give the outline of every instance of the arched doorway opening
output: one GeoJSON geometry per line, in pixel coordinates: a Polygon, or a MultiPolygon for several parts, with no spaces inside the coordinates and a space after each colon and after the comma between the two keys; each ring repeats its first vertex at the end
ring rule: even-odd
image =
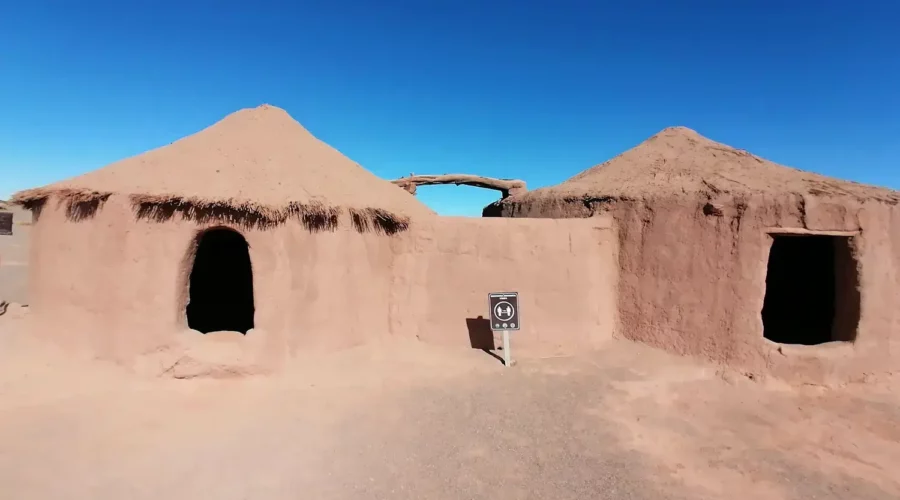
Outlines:
{"type": "Polygon", "coordinates": [[[254,326],[254,303],[253,276],[248,244],[242,235],[233,230],[225,228],[216,228],[205,231],[198,236],[195,255],[188,282],[188,298],[186,306],[187,321],[189,328],[205,333],[216,331],[234,331],[245,333],[254,326]]]}

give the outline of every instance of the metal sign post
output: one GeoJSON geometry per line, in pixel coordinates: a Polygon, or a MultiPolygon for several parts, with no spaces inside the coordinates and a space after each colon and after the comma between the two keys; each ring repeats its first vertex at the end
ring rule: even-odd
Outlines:
{"type": "Polygon", "coordinates": [[[504,366],[512,366],[509,338],[509,331],[507,330],[502,331],[503,339],[504,361],[504,366]]]}
{"type": "Polygon", "coordinates": [[[489,297],[490,319],[492,331],[502,331],[503,337],[504,365],[508,367],[512,365],[509,333],[520,329],[518,297],[517,292],[505,292],[501,293],[490,293],[489,297]]]}

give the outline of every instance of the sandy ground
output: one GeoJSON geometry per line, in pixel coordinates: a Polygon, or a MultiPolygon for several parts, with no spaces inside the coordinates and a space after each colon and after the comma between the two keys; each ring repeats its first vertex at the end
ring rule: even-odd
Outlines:
{"type": "Polygon", "coordinates": [[[13,235],[0,236],[0,301],[6,301],[27,304],[27,279],[28,243],[31,227],[31,212],[17,208],[11,208],[14,218],[13,235]]]}
{"type": "MultiPolygon", "coordinates": [[[[182,499],[312,498],[321,499],[517,499],[521,498],[572,499],[900,499],[900,383],[890,378],[841,387],[789,387],[772,380],[754,379],[627,342],[613,342],[601,351],[563,358],[525,359],[508,369],[481,351],[438,349],[415,343],[372,346],[301,360],[298,367],[277,375],[220,380],[148,378],[108,364],[81,361],[30,341],[23,333],[28,311],[13,306],[0,320],[0,484],[1,498],[182,499]]],[[[16,224],[14,237],[0,237],[0,299],[26,304],[27,225],[16,224]]]]}
{"type": "Polygon", "coordinates": [[[302,360],[295,369],[276,375],[221,380],[138,377],[116,366],[81,362],[33,343],[20,332],[27,316],[16,310],[0,318],[0,482],[6,498],[179,499],[315,498],[320,499],[489,499],[685,499],[900,499],[900,403],[895,380],[836,388],[788,387],[771,380],[755,380],[627,342],[613,342],[602,351],[564,358],[524,359],[509,369],[482,351],[438,349],[415,343],[373,346],[302,360]]]}

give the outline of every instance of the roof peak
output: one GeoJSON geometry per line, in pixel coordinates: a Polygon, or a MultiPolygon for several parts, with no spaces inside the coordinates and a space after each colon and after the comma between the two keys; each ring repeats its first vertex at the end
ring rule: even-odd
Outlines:
{"type": "Polygon", "coordinates": [[[261,119],[270,120],[276,119],[282,121],[291,123],[303,126],[293,118],[285,109],[269,104],[262,104],[254,107],[243,108],[228,114],[219,121],[210,126],[214,126],[219,123],[228,121],[232,121],[236,118],[243,119],[257,120],[261,119]]]}
{"type": "Polygon", "coordinates": [[[693,139],[704,139],[709,140],[693,129],[683,126],[671,126],[663,129],[652,136],[647,140],[652,140],[661,137],[683,137],[693,139]]]}
{"type": "Polygon", "coordinates": [[[233,113],[239,113],[249,111],[254,111],[267,112],[271,111],[283,113],[288,114],[286,110],[280,107],[268,103],[264,103],[254,107],[244,108],[239,110],[233,113]]]}
{"type": "Polygon", "coordinates": [[[660,131],[659,134],[666,133],[685,133],[695,135],[700,135],[696,131],[688,127],[680,125],[673,126],[667,127],[660,131]]]}

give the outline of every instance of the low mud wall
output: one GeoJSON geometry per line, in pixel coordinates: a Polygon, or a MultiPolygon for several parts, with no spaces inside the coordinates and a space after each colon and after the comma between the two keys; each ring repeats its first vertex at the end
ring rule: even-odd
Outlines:
{"type": "Polygon", "coordinates": [[[494,342],[488,321],[488,293],[493,292],[518,292],[522,330],[512,333],[516,349],[541,355],[560,354],[597,346],[612,336],[616,326],[616,238],[609,219],[571,220],[543,220],[440,217],[426,223],[418,223],[399,241],[394,266],[391,307],[391,329],[395,335],[412,336],[434,344],[477,347],[494,342]]]}
{"type": "Polygon", "coordinates": [[[487,293],[494,291],[519,291],[523,329],[513,335],[519,351],[550,355],[594,346],[611,336],[615,326],[615,236],[608,220],[533,221],[504,219],[435,218],[418,221],[407,232],[392,236],[354,231],[348,222],[335,231],[311,232],[297,223],[264,230],[233,227],[247,240],[253,275],[255,326],[246,336],[214,333],[205,336],[188,329],[185,311],[189,279],[198,233],[215,226],[174,218],[165,222],[136,220],[128,199],[112,196],[99,210],[76,221],[51,199],[36,218],[30,252],[30,296],[34,334],[72,350],[126,363],[140,357],[155,356],[160,367],[179,363],[188,353],[193,358],[224,353],[221,362],[227,372],[230,364],[249,372],[272,370],[299,351],[333,350],[395,337],[460,347],[483,347],[489,340],[487,293]]]}

